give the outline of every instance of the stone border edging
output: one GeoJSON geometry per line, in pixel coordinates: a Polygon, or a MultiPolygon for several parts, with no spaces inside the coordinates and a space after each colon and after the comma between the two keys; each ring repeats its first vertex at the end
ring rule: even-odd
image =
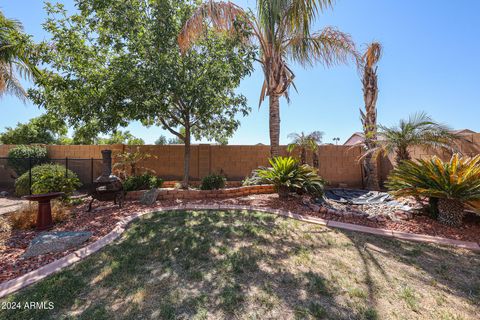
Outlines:
{"type": "Polygon", "coordinates": [[[166,211],[185,210],[245,210],[271,213],[305,222],[323,225],[328,227],[360,232],[383,236],[397,239],[446,245],[480,252],[480,244],[475,242],[470,242],[426,235],[401,232],[358,225],[313,217],[308,217],[289,211],[279,209],[265,208],[261,208],[253,206],[231,205],[221,205],[217,204],[209,205],[183,204],[178,206],[160,207],[141,211],[135,214],[120,220],[116,227],[108,234],[96,241],[70,254],[41,267],[28,273],[0,284],[0,298],[4,297],[39,281],[85,258],[101,249],[116,240],[125,230],[130,223],[144,215],[150,213],[166,211]]]}
{"type": "MultiPolygon", "coordinates": [[[[157,200],[168,200],[177,199],[194,200],[221,199],[235,197],[246,196],[252,194],[267,194],[276,192],[273,185],[255,185],[253,186],[244,186],[214,190],[187,190],[171,188],[160,188],[158,193],[157,200]]],[[[127,200],[139,200],[147,190],[140,190],[138,191],[131,191],[127,192],[126,197],[127,200]]]]}

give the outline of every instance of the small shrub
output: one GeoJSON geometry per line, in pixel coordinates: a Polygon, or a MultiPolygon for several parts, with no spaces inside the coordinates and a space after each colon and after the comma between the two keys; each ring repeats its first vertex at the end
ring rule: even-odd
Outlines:
{"type": "Polygon", "coordinates": [[[475,200],[480,200],[480,154],[473,158],[461,158],[458,154],[454,154],[450,161],[444,162],[435,156],[428,160],[418,160],[414,161],[408,160],[402,161],[389,175],[386,185],[392,195],[399,197],[404,196],[427,197],[430,199],[431,211],[433,215],[438,215],[438,220],[445,224],[453,226],[459,226],[462,222],[464,214],[464,202],[475,200]]]}
{"type": "Polygon", "coordinates": [[[17,174],[19,176],[28,171],[30,166],[30,162],[29,158],[31,158],[31,166],[33,167],[41,164],[47,162],[48,158],[47,155],[47,151],[46,147],[40,146],[35,146],[21,145],[11,149],[8,153],[8,166],[12,168],[17,174]]]}
{"type": "MultiPolygon", "coordinates": [[[[32,194],[38,194],[54,192],[64,192],[68,195],[81,186],[81,183],[76,174],[72,170],[67,170],[64,166],[57,164],[44,164],[32,168],[32,194]]],[[[21,196],[29,194],[29,172],[26,172],[15,181],[15,192],[17,196],[21,196]]]]}
{"type": "MultiPolygon", "coordinates": [[[[266,184],[267,182],[258,175],[258,169],[252,172],[250,176],[244,177],[246,178],[242,181],[242,185],[245,186],[253,186],[257,185],[266,184]]],[[[263,168],[258,168],[261,169],[265,169],[263,168]]]]}
{"type": "Polygon", "coordinates": [[[202,190],[214,190],[221,189],[225,187],[226,178],[221,175],[217,174],[212,174],[203,178],[202,181],[200,188],[202,190]]]}
{"type": "Polygon", "coordinates": [[[163,183],[163,179],[159,178],[148,172],[138,176],[130,176],[126,178],[123,184],[125,191],[146,190],[160,188],[163,183]]]}
{"type": "MultiPolygon", "coordinates": [[[[34,228],[36,225],[36,221],[38,209],[38,205],[32,202],[23,206],[18,210],[8,215],[8,223],[12,229],[17,229],[26,230],[34,228]]],[[[54,222],[57,223],[62,222],[66,220],[70,217],[70,208],[61,201],[55,199],[52,203],[52,217],[54,222]]]]}
{"type": "Polygon", "coordinates": [[[301,193],[306,193],[310,195],[319,197],[323,195],[325,181],[318,176],[315,169],[307,165],[299,165],[298,161],[291,157],[277,157],[269,160],[271,167],[258,169],[256,171],[257,176],[264,182],[269,183],[274,185],[280,197],[284,198],[288,196],[289,192],[294,191],[301,193]]]}

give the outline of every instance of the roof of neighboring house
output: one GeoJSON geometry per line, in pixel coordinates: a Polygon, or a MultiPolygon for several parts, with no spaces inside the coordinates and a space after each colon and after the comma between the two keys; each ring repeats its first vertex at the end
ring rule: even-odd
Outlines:
{"type": "MultiPolygon", "coordinates": [[[[352,145],[356,144],[360,142],[363,142],[364,138],[364,133],[362,132],[355,132],[347,139],[343,145],[352,145]]],[[[468,129],[460,129],[456,130],[452,130],[452,133],[459,134],[475,134],[476,132],[472,130],[468,129]]]]}

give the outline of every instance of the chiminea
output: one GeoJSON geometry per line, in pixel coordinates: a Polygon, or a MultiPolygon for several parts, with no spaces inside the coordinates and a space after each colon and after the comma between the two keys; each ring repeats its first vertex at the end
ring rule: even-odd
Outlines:
{"type": "Polygon", "coordinates": [[[102,174],[94,181],[93,185],[93,189],[91,193],[92,198],[90,202],[88,207],[88,211],[91,211],[93,201],[96,199],[100,201],[114,201],[114,203],[119,205],[120,209],[122,207],[124,202],[125,194],[121,180],[116,176],[112,174],[112,150],[102,150],[102,174]]]}

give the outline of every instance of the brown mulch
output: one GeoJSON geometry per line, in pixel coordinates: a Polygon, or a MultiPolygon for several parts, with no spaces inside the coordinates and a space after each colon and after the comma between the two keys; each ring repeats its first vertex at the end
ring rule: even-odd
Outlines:
{"type": "MultiPolygon", "coordinates": [[[[156,205],[151,207],[163,207],[177,205],[184,203],[203,204],[225,204],[246,205],[279,209],[290,210],[300,214],[319,217],[325,219],[399,231],[437,236],[453,239],[468,241],[480,242],[480,217],[472,214],[467,216],[463,227],[457,228],[447,227],[426,216],[416,215],[411,220],[398,222],[389,220],[382,222],[374,222],[365,218],[340,216],[333,214],[316,213],[301,203],[300,199],[294,198],[286,200],[280,200],[276,194],[264,194],[262,195],[253,195],[235,198],[223,199],[193,200],[169,200],[157,201],[156,205]]],[[[63,252],[43,255],[26,259],[21,257],[27,248],[30,242],[39,233],[33,230],[12,230],[14,231],[0,233],[0,283],[20,276],[60,258],[78,249],[76,248],[63,252]]],[[[84,244],[86,245],[93,242],[109,233],[121,219],[148,207],[135,202],[129,202],[121,209],[111,203],[97,203],[92,212],[85,212],[86,204],[73,207],[71,217],[65,221],[54,226],[51,231],[91,231],[94,235],[84,244]]]]}

